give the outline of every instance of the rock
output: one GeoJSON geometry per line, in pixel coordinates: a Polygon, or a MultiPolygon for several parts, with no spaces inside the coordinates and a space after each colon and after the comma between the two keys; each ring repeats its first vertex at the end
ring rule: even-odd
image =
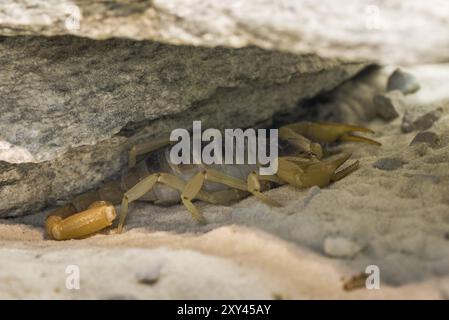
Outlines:
{"type": "Polygon", "coordinates": [[[162,266],[161,264],[158,264],[144,271],[137,273],[136,278],[139,284],[140,283],[146,285],[154,285],[159,280],[162,266]]]}
{"type": "MultiPolygon", "coordinates": [[[[305,105],[304,111],[297,120],[306,119],[310,121],[323,121],[324,118],[334,122],[349,123],[356,123],[369,122],[379,117],[373,102],[373,96],[385,93],[385,83],[389,74],[385,67],[371,66],[365,69],[354,77],[341,85],[335,90],[330,93],[322,95],[317,99],[313,99],[310,103],[305,105]]],[[[287,119],[285,123],[291,122],[293,120],[287,119]]]]}
{"type": "Polygon", "coordinates": [[[230,259],[221,258],[210,254],[205,254],[195,250],[178,250],[165,247],[153,249],[129,247],[115,248],[109,244],[109,247],[73,249],[64,248],[49,250],[38,260],[34,259],[35,252],[43,252],[38,249],[0,249],[0,256],[2,260],[2,278],[0,298],[11,299],[18,296],[39,299],[152,299],[162,298],[171,299],[230,299],[234,297],[266,299],[270,298],[273,281],[262,283],[257,273],[246,266],[242,266],[230,259]],[[144,265],[150,260],[165,258],[169,271],[162,282],[152,286],[144,285],[135,281],[134,274],[142,270],[144,265]],[[72,290],[66,287],[68,275],[65,271],[67,266],[75,263],[80,269],[79,275],[80,290],[72,290]],[[20,259],[25,263],[21,266],[14,263],[20,259]]]}
{"type": "Polygon", "coordinates": [[[418,144],[423,143],[430,145],[432,147],[436,147],[440,144],[441,140],[439,136],[434,132],[428,131],[424,131],[426,132],[419,132],[414,138],[410,144],[410,145],[414,145],[418,144]]]}
{"type": "Polygon", "coordinates": [[[181,0],[145,0],[136,2],[119,0],[111,0],[106,2],[65,0],[3,0],[0,9],[0,34],[9,36],[26,35],[73,35],[95,39],[120,38],[152,40],[180,45],[241,47],[253,45],[272,50],[278,50],[297,54],[316,53],[322,56],[349,59],[377,60],[404,64],[447,61],[449,54],[449,22],[447,18],[449,4],[443,0],[430,4],[417,0],[410,0],[406,2],[399,0],[382,1],[360,0],[348,0],[336,6],[334,0],[322,0],[318,6],[314,0],[288,0],[274,1],[252,0],[245,1],[181,0]]]}
{"type": "Polygon", "coordinates": [[[397,90],[383,94],[375,95],[373,98],[373,103],[376,110],[377,115],[383,119],[387,121],[393,120],[399,116],[399,112],[405,110],[405,102],[403,96],[401,92],[397,90]]]}
{"type": "Polygon", "coordinates": [[[397,68],[388,79],[387,88],[388,91],[399,90],[405,95],[415,93],[420,89],[420,85],[417,79],[411,74],[403,71],[399,68],[397,68]]]}
{"type": "Polygon", "coordinates": [[[343,258],[351,258],[353,257],[362,250],[362,247],[355,242],[351,240],[341,237],[326,237],[324,241],[323,249],[326,254],[332,257],[343,258]]]}
{"type": "Polygon", "coordinates": [[[432,127],[435,122],[439,120],[442,115],[443,111],[441,107],[430,108],[426,106],[416,106],[412,108],[407,108],[402,121],[401,128],[402,132],[407,133],[417,130],[426,130],[432,127]]]}
{"type": "Polygon", "coordinates": [[[406,162],[398,158],[382,158],[378,160],[373,164],[373,167],[379,169],[389,171],[395,170],[401,168],[406,162]]]}
{"type": "Polygon", "coordinates": [[[364,64],[344,63],[331,59],[324,59],[315,55],[299,56],[254,48],[232,49],[165,45],[153,42],[116,39],[101,41],[65,36],[52,38],[38,37],[2,38],[0,42],[0,65],[5,66],[0,74],[0,127],[0,216],[10,216],[39,210],[49,204],[64,202],[77,194],[96,187],[105,180],[114,178],[126,168],[127,153],[131,145],[168,134],[175,128],[190,128],[193,120],[202,120],[203,127],[228,128],[242,128],[269,122],[276,111],[292,111],[300,102],[332,89],[364,68],[364,64]]]}
{"type": "MultiPolygon", "coordinates": [[[[309,112],[301,114],[301,118],[306,118],[312,121],[321,121],[325,119],[338,122],[354,123],[369,122],[379,117],[372,98],[377,95],[388,95],[393,92],[386,92],[386,86],[387,80],[395,68],[390,66],[382,67],[372,66],[364,70],[353,78],[343,84],[336,90],[331,93],[321,97],[318,106],[314,108],[312,100],[311,105],[305,109],[309,112]]],[[[407,108],[411,113],[418,106],[417,114],[422,114],[425,110],[430,111],[436,107],[443,107],[444,112],[449,109],[449,64],[444,64],[422,65],[410,66],[407,69],[420,80],[421,88],[416,94],[402,96],[402,99],[407,107],[402,110],[397,110],[402,118],[407,108]]]]}
{"type": "Polygon", "coordinates": [[[111,137],[130,123],[139,123],[201,107],[204,114],[208,105],[221,104],[219,110],[235,114],[239,117],[242,126],[248,126],[270,117],[282,104],[294,106],[299,97],[312,97],[322,90],[329,90],[361,68],[348,67],[348,71],[335,61],[322,59],[316,56],[302,58],[287,54],[273,53],[257,49],[210,49],[187,47],[178,47],[148,42],[138,42],[118,39],[102,42],[70,37],[56,38],[8,38],[0,43],[0,60],[2,65],[6,65],[1,74],[0,122],[3,128],[0,138],[10,144],[5,149],[17,148],[14,152],[0,150],[0,159],[11,163],[48,161],[77,146],[95,144],[111,137]],[[305,91],[305,78],[298,78],[294,74],[325,72],[336,73],[344,70],[341,76],[326,75],[322,85],[309,78],[307,92],[293,94],[294,89],[305,91]],[[261,99],[262,87],[269,92],[263,100],[270,99],[263,105],[261,99]],[[244,116],[235,113],[243,113],[246,108],[259,111],[244,116]],[[12,157],[21,153],[22,159],[12,157]]]}

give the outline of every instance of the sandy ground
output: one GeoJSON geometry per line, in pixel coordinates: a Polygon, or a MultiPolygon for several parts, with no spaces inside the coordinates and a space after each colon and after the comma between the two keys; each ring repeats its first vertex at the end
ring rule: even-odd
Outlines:
{"type": "MultiPolygon", "coordinates": [[[[196,226],[182,206],[162,207],[139,202],[132,206],[124,234],[101,234],[87,239],[58,242],[46,240],[43,231],[44,212],[25,217],[0,221],[0,298],[93,298],[112,299],[169,298],[316,299],[320,298],[341,299],[449,299],[449,104],[441,101],[449,97],[449,66],[421,66],[412,70],[422,84],[422,89],[407,101],[430,107],[441,102],[443,115],[431,128],[439,137],[439,145],[420,144],[409,146],[417,132],[401,133],[401,116],[389,123],[379,119],[367,119],[364,123],[377,132],[373,137],[382,143],[381,147],[348,143],[336,148],[353,152],[352,160],[360,160],[360,170],[324,189],[315,188],[300,190],[287,186],[271,190],[266,193],[283,204],[282,208],[271,209],[251,197],[230,206],[215,206],[202,203],[198,204],[209,223],[204,226],[196,226]],[[379,290],[360,289],[348,292],[343,289],[344,280],[363,272],[368,265],[378,265],[380,272],[381,286],[379,290]],[[358,250],[340,257],[332,257],[324,242],[342,239],[358,250]],[[66,267],[74,264],[80,269],[80,290],[69,290],[66,286],[66,267]],[[385,158],[396,159],[392,170],[375,168],[374,163],[385,158]]],[[[352,108],[355,112],[365,105],[362,99],[352,108]]],[[[353,91],[354,97],[367,94],[353,91]]],[[[336,110],[342,105],[331,101],[336,110]]]]}

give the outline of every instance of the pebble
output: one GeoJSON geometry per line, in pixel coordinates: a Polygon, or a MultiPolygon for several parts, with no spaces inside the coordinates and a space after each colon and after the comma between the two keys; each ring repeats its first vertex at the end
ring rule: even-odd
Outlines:
{"type": "Polygon", "coordinates": [[[441,141],[439,135],[431,131],[425,131],[423,132],[419,132],[414,138],[410,144],[410,145],[414,145],[423,143],[427,144],[432,147],[436,147],[439,146],[441,141]]]}
{"type": "Polygon", "coordinates": [[[398,91],[399,90],[395,90],[384,94],[375,95],[373,98],[373,102],[377,115],[386,121],[390,121],[398,117],[400,112],[403,112],[405,109],[405,103],[402,92],[398,91]]]}
{"type": "Polygon", "coordinates": [[[407,109],[403,118],[401,128],[402,132],[407,133],[417,130],[423,131],[428,129],[432,127],[434,123],[440,119],[443,113],[442,107],[438,107],[432,110],[428,111],[423,111],[424,107],[420,108],[414,107],[416,108],[407,109]]]}
{"type": "Polygon", "coordinates": [[[162,265],[156,265],[150,269],[137,273],[136,276],[138,283],[148,285],[152,285],[156,283],[159,280],[162,267],[162,265]]]}
{"type": "Polygon", "coordinates": [[[342,237],[326,237],[324,241],[324,252],[328,255],[332,257],[347,258],[351,258],[353,257],[362,250],[362,247],[353,241],[342,237]]]}
{"type": "Polygon", "coordinates": [[[398,158],[382,158],[378,160],[373,164],[373,167],[382,170],[390,171],[395,170],[401,168],[406,162],[398,158]]]}
{"type": "Polygon", "coordinates": [[[387,87],[387,91],[397,90],[401,91],[404,95],[415,93],[420,89],[420,85],[416,78],[411,74],[403,71],[398,67],[390,76],[388,80],[387,87]]]}

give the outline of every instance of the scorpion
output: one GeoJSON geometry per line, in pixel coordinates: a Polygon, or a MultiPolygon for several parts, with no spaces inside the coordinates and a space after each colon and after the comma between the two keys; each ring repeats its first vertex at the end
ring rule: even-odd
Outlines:
{"type": "Polygon", "coordinates": [[[360,162],[356,161],[342,169],[338,169],[353,155],[347,151],[325,157],[325,144],[333,142],[361,142],[376,145],[381,145],[376,141],[353,133],[357,132],[374,133],[370,128],[336,123],[298,122],[279,127],[279,141],[285,143],[278,146],[278,171],[272,175],[260,175],[257,170],[260,164],[182,164],[176,165],[170,162],[169,153],[171,142],[167,139],[157,139],[131,147],[129,154],[129,167],[126,173],[117,181],[108,182],[97,189],[80,195],[67,204],[52,211],[46,218],[45,229],[51,239],[62,240],[81,238],[94,234],[112,225],[117,216],[114,206],[121,204],[117,232],[122,233],[130,202],[138,200],[151,202],[157,205],[164,205],[182,203],[198,223],[205,223],[205,219],[192,200],[199,200],[214,204],[226,204],[252,195],[271,207],[277,207],[281,205],[262,192],[279,185],[289,185],[300,188],[307,188],[313,186],[324,187],[335,181],[339,180],[358,169],[360,162]],[[137,161],[138,156],[143,160],[137,161]]]}

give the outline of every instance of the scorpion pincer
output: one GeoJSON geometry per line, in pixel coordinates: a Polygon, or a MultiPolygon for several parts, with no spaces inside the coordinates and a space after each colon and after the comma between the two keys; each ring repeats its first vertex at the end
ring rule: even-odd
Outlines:
{"type": "Polygon", "coordinates": [[[79,195],[66,205],[51,212],[46,220],[45,227],[50,238],[57,240],[80,238],[93,234],[111,225],[117,216],[113,205],[121,204],[118,232],[122,232],[129,205],[132,201],[140,200],[162,205],[182,203],[197,222],[204,223],[204,218],[192,201],[199,200],[214,204],[224,204],[241,199],[249,195],[253,195],[269,206],[281,206],[262,192],[274,186],[287,184],[301,188],[315,186],[324,187],[335,181],[340,180],[358,168],[358,160],[343,169],[337,170],[351,157],[351,153],[342,153],[325,158],[322,144],[337,141],[362,142],[377,145],[381,144],[373,140],[353,134],[353,132],[363,132],[374,133],[369,129],[356,126],[333,123],[298,122],[279,128],[279,139],[288,146],[279,149],[277,174],[271,175],[259,175],[257,164],[223,164],[219,165],[187,164],[174,165],[169,158],[170,143],[169,139],[160,139],[132,147],[129,156],[129,170],[120,180],[107,183],[96,190],[79,195]],[[136,163],[137,156],[144,156],[142,160],[136,163]]]}

